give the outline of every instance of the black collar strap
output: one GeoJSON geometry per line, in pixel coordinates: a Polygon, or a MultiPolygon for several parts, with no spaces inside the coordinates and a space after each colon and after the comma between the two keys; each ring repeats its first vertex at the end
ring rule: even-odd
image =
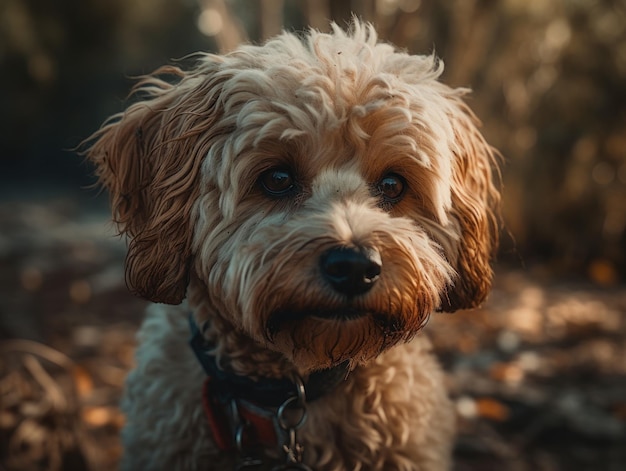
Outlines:
{"type": "MultiPolygon", "coordinates": [[[[289,378],[264,378],[257,380],[242,376],[223,370],[218,366],[214,355],[210,353],[211,347],[196,324],[191,313],[189,319],[191,334],[190,345],[207,375],[212,378],[212,385],[222,401],[226,402],[232,399],[243,399],[265,407],[278,407],[291,397],[297,396],[297,385],[289,378]]],[[[314,401],[332,390],[348,377],[349,369],[349,362],[347,361],[331,368],[312,372],[305,384],[305,394],[307,402],[314,401]]]]}

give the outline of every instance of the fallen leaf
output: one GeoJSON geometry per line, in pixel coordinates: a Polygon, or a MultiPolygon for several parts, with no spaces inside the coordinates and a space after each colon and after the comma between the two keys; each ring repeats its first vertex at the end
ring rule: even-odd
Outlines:
{"type": "Polygon", "coordinates": [[[502,403],[492,398],[476,398],[476,405],[479,416],[493,421],[502,422],[508,419],[510,415],[510,411],[508,407],[502,403]]]}

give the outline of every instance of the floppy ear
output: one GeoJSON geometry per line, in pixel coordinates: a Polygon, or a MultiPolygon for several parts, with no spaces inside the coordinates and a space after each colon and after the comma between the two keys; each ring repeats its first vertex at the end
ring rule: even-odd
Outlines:
{"type": "Polygon", "coordinates": [[[493,274],[491,264],[497,248],[499,235],[499,211],[500,195],[494,180],[499,180],[499,172],[496,163],[497,152],[489,146],[478,129],[479,121],[460,97],[453,97],[455,111],[452,120],[456,140],[455,165],[452,178],[452,208],[451,215],[460,227],[460,237],[456,262],[454,266],[458,275],[443,300],[442,310],[448,312],[476,307],[484,301],[490,289],[493,274]]]}
{"type": "Polygon", "coordinates": [[[184,299],[189,275],[193,227],[192,209],[199,196],[199,177],[200,165],[210,146],[212,125],[217,120],[216,97],[219,86],[210,69],[214,67],[207,60],[190,72],[184,72],[176,67],[163,67],[150,76],[145,77],[134,87],[132,95],[139,99],[125,111],[110,118],[88,141],[92,144],[85,153],[95,166],[100,183],[109,190],[113,217],[121,233],[126,233],[130,240],[126,262],[126,282],[132,292],[155,302],[178,304],[184,299]]]}

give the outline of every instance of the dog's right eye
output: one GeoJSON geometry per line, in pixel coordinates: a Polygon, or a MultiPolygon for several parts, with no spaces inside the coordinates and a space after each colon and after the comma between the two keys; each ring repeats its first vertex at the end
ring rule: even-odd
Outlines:
{"type": "Polygon", "coordinates": [[[292,192],[295,188],[294,178],[289,170],[278,168],[272,168],[262,173],[259,178],[259,184],[265,193],[273,197],[280,197],[285,196],[292,192]]]}

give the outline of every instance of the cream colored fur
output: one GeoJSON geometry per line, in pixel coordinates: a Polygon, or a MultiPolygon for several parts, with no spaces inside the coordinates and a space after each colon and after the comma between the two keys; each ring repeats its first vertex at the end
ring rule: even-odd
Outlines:
{"type": "Polygon", "coordinates": [[[202,412],[200,390],[205,375],[188,346],[187,314],[191,311],[197,323],[210,325],[205,334],[221,367],[252,378],[302,375],[348,361],[352,374],[335,390],[309,405],[309,418],[297,437],[305,447],[304,461],[317,470],[439,471],[449,469],[454,427],[453,412],[444,389],[442,374],[419,331],[433,311],[453,311],[480,305],[489,291],[492,275],[490,260],[497,244],[498,191],[493,181],[494,151],[479,133],[476,120],[462,100],[465,90],[449,88],[438,80],[444,65],[433,56],[412,56],[378,41],[373,27],[355,21],[348,33],[334,26],[331,35],[310,31],[303,39],[286,33],[261,46],[246,45],[225,56],[200,54],[190,71],[166,66],[136,85],[137,102],[108,121],[94,136],[87,154],[96,165],[100,181],[109,190],[115,221],[130,240],[126,266],[128,287],[151,301],[179,306],[153,305],[139,335],[136,369],[130,373],[123,405],[128,421],[123,433],[125,470],[233,469],[233,456],[217,451],[202,412]],[[351,296],[332,286],[320,265],[325,254],[338,247],[374,251],[380,258],[381,273],[368,290],[351,296]],[[286,177],[288,190],[276,192],[265,183],[268,175],[271,185],[286,177]]]}
{"type": "MultiPolygon", "coordinates": [[[[371,362],[356,369],[336,391],[310,404],[308,410],[309,416],[298,436],[304,444],[306,460],[317,470],[333,471],[348,470],[449,470],[454,431],[454,413],[443,384],[443,375],[430,351],[429,342],[423,335],[408,343],[394,347],[371,362]]],[[[189,336],[187,303],[180,306],[151,305],[138,336],[137,367],[130,373],[122,406],[129,419],[122,436],[126,450],[122,470],[233,470],[233,456],[220,456],[212,442],[206,419],[202,411],[200,393],[205,375],[187,343],[189,336]]]]}

